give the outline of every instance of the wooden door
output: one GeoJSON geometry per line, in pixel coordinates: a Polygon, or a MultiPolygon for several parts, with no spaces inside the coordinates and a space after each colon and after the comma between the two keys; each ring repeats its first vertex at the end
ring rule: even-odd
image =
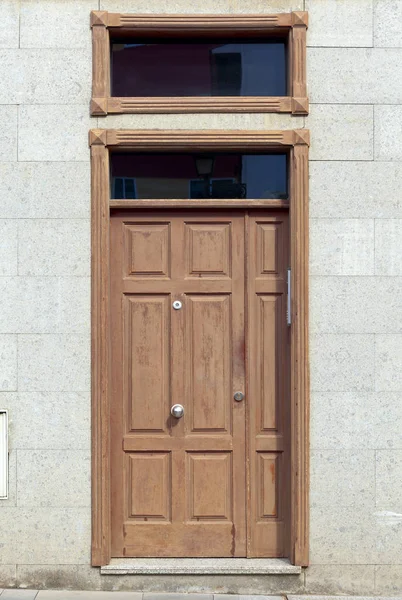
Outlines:
{"type": "Polygon", "coordinates": [[[244,268],[244,212],[173,211],[168,212],[115,213],[111,219],[111,326],[112,382],[111,416],[112,556],[223,557],[246,555],[246,507],[245,402],[235,402],[235,391],[245,391],[244,268]],[[171,406],[177,403],[184,406],[184,416],[178,420],[170,415],[171,406]],[[174,310],[174,301],[182,302],[182,308],[174,310]]]}

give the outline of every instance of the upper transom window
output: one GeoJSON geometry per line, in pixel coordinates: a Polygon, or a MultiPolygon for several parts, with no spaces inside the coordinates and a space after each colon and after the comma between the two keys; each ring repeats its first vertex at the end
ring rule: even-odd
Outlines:
{"type": "Polygon", "coordinates": [[[93,115],[104,115],[108,113],[229,112],[287,112],[295,114],[307,114],[308,104],[306,89],[306,44],[307,12],[284,13],[273,15],[131,15],[97,11],[92,13],[93,49],[93,85],[91,111],[93,115]]]}

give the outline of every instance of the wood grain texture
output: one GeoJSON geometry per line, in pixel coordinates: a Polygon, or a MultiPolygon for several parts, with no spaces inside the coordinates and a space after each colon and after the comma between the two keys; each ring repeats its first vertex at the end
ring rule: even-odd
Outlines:
{"type": "Polygon", "coordinates": [[[106,114],[141,113],[229,113],[234,112],[255,113],[291,113],[295,115],[307,115],[309,106],[306,89],[306,31],[308,24],[308,14],[304,12],[283,13],[267,15],[165,15],[109,13],[105,11],[92,11],[91,20],[93,40],[93,87],[91,105],[91,115],[102,116],[106,114]],[[236,40],[248,37],[269,36],[280,36],[288,39],[289,55],[289,75],[288,79],[289,97],[162,97],[122,98],[110,96],[110,32],[120,36],[141,38],[152,37],[199,37],[230,37],[236,40]]]}
{"type": "Polygon", "coordinates": [[[291,208],[290,212],[291,230],[291,313],[292,317],[291,336],[291,449],[292,456],[291,463],[291,559],[294,564],[308,567],[309,505],[309,395],[310,389],[309,366],[308,330],[309,314],[308,277],[308,152],[308,145],[296,145],[291,158],[291,208]]]}
{"type": "Polygon", "coordinates": [[[286,417],[289,413],[289,396],[286,382],[289,377],[289,353],[287,345],[286,308],[286,274],[289,261],[289,236],[288,213],[250,211],[248,222],[248,257],[247,280],[248,314],[248,409],[249,413],[248,440],[249,480],[248,557],[278,557],[287,555],[286,525],[289,517],[288,470],[286,466],[290,461],[290,442],[286,427],[286,417]]]}
{"type": "Polygon", "coordinates": [[[111,219],[111,361],[112,365],[111,440],[112,556],[183,556],[246,556],[245,491],[245,407],[233,400],[234,391],[244,388],[244,218],[240,211],[214,213],[191,211],[116,213],[111,219]],[[181,420],[170,417],[170,407],[177,402],[183,404],[185,412],[181,420]],[[177,311],[172,308],[173,300],[180,300],[184,307],[177,311]]]}
{"type": "Polygon", "coordinates": [[[297,143],[307,143],[304,139],[300,140],[301,136],[307,136],[306,130],[253,131],[245,130],[142,130],[125,130],[107,129],[106,134],[106,141],[107,145],[121,148],[132,147],[139,151],[154,151],[161,150],[165,151],[208,150],[228,149],[235,150],[259,149],[271,147],[292,146],[297,143]]]}
{"type": "Polygon", "coordinates": [[[92,195],[91,218],[92,274],[91,303],[92,325],[91,347],[92,411],[92,566],[100,566],[109,562],[110,556],[110,504],[109,500],[110,488],[109,479],[110,475],[109,456],[109,387],[110,383],[109,366],[109,202],[109,170],[108,151],[104,145],[94,144],[91,148],[91,185],[92,195]]]}

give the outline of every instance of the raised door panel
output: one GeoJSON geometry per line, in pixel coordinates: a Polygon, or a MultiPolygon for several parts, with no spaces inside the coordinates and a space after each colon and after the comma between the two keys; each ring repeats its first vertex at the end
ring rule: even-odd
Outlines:
{"type": "Polygon", "coordinates": [[[128,431],[163,433],[167,431],[167,417],[169,413],[170,399],[170,297],[166,295],[124,296],[123,300],[126,306],[126,320],[124,324],[125,372],[125,386],[127,402],[128,431]]]}
{"type": "Polygon", "coordinates": [[[190,429],[194,432],[230,432],[231,387],[232,383],[231,354],[232,350],[230,317],[231,299],[229,295],[223,296],[199,295],[201,296],[188,296],[186,300],[187,312],[187,346],[185,355],[186,363],[186,370],[189,380],[188,389],[189,393],[188,397],[191,414],[190,429]]]}
{"type": "Polygon", "coordinates": [[[210,520],[215,521],[233,521],[232,508],[233,504],[232,493],[232,453],[226,452],[215,452],[213,453],[187,453],[188,506],[187,517],[190,521],[210,520]]]}
{"type": "Polygon", "coordinates": [[[128,224],[124,226],[125,246],[125,261],[126,265],[125,270],[126,275],[137,277],[170,277],[170,224],[165,222],[160,223],[142,223],[128,224]]]}
{"type": "Polygon", "coordinates": [[[128,518],[143,521],[161,521],[170,522],[171,518],[171,498],[172,494],[171,471],[171,452],[151,452],[149,453],[133,453],[126,455],[129,462],[127,472],[128,470],[128,518]]]}
{"type": "Polygon", "coordinates": [[[231,223],[209,223],[187,223],[186,228],[186,255],[188,264],[187,271],[187,275],[191,277],[209,276],[230,277],[230,255],[231,233],[231,223]]]}

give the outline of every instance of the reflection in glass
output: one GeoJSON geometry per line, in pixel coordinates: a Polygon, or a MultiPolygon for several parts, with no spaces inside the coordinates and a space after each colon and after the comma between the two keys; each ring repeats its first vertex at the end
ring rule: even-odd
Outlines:
{"type": "Polygon", "coordinates": [[[209,198],[226,199],[246,198],[251,199],[288,198],[287,179],[287,154],[256,154],[222,153],[184,154],[116,153],[111,155],[111,164],[112,198],[117,199],[205,199],[209,198]]]}
{"type": "Polygon", "coordinates": [[[244,41],[240,43],[212,41],[167,41],[155,43],[112,43],[112,95],[117,97],[194,96],[287,96],[286,73],[286,45],[284,40],[278,38],[273,41],[244,41]]]}

